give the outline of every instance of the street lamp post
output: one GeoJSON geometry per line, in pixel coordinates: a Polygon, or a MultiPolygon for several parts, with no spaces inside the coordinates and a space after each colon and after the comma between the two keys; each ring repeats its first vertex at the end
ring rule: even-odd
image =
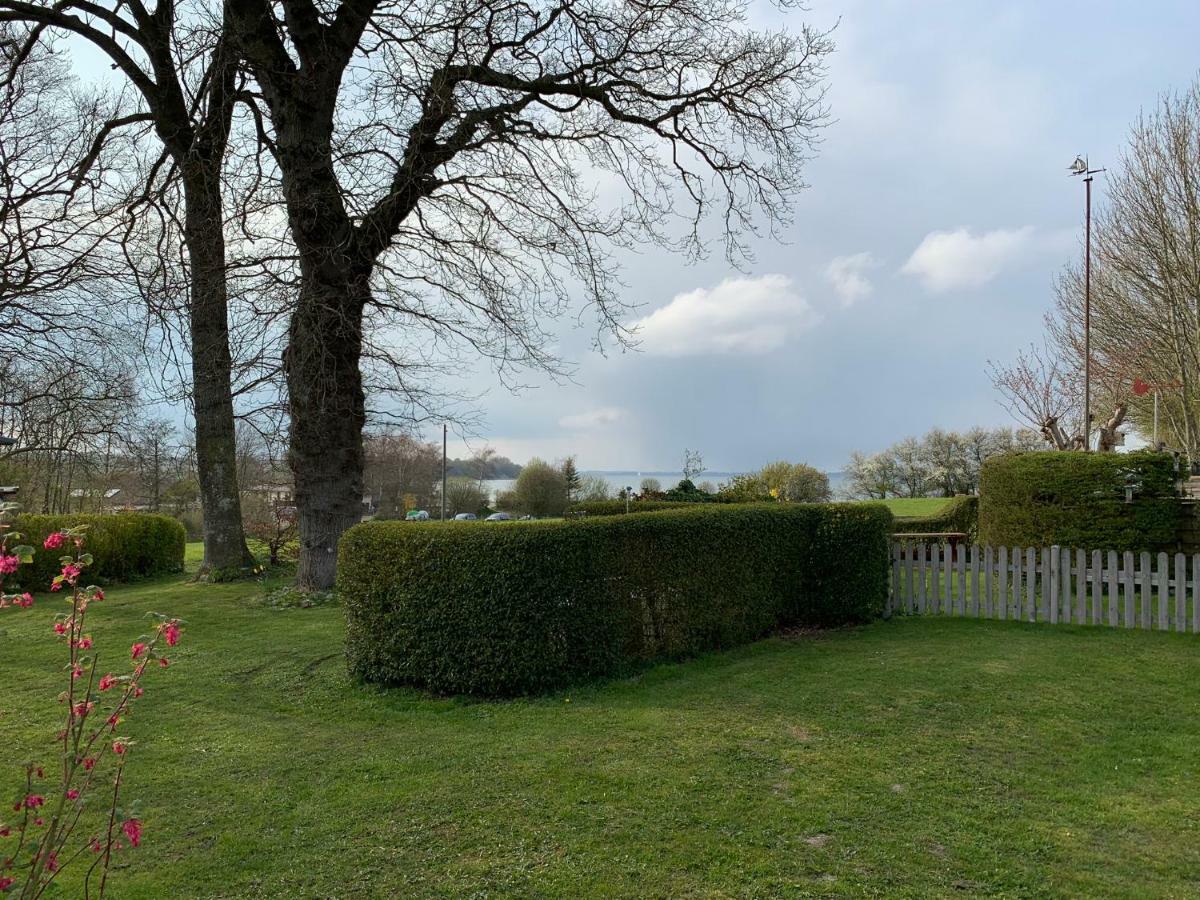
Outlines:
{"type": "Polygon", "coordinates": [[[1091,193],[1094,174],[1106,171],[1102,168],[1091,170],[1086,156],[1077,156],[1069,169],[1071,176],[1082,176],[1085,184],[1085,286],[1084,311],[1084,412],[1085,450],[1090,451],[1092,426],[1091,413],[1090,380],[1091,361],[1090,332],[1091,307],[1090,300],[1091,262],[1091,193]]]}

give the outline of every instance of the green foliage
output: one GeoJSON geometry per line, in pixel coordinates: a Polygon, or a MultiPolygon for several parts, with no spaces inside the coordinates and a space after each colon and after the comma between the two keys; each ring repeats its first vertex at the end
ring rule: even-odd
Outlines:
{"type": "Polygon", "coordinates": [[[1058,545],[1088,549],[1150,551],[1172,549],[1176,543],[1181,507],[1175,495],[1175,465],[1173,456],[1146,450],[1128,454],[1050,451],[999,456],[988,460],[983,465],[979,511],[979,536],[982,543],[1013,546],[1037,546],[1058,545]],[[1127,485],[1133,487],[1133,502],[1125,502],[1127,485]]]}
{"type": "Polygon", "coordinates": [[[561,470],[535,457],[523,467],[510,491],[497,498],[497,506],[507,511],[533,515],[540,518],[562,516],[567,504],[567,483],[561,470]]]}
{"type": "MultiPolygon", "coordinates": [[[[569,508],[568,513],[577,516],[607,516],[622,515],[627,512],[626,500],[622,499],[611,499],[609,500],[590,500],[574,503],[569,508]]],[[[690,508],[695,504],[688,501],[646,500],[633,498],[629,503],[628,511],[632,513],[654,512],[671,509],[690,508]]]]}
{"type": "Polygon", "coordinates": [[[466,525],[365,523],[350,530],[340,542],[338,592],[347,611],[347,654],[351,673],[367,681],[421,685],[438,692],[507,695],[540,692],[583,679],[616,674],[646,663],[749,642],[783,625],[836,625],[867,620],[881,613],[887,589],[891,512],[875,504],[811,505],[701,505],[640,515],[483,527],[466,525]]]}
{"type": "Polygon", "coordinates": [[[921,516],[896,516],[893,528],[894,533],[918,533],[955,532],[967,534],[973,538],[978,532],[979,498],[972,496],[958,496],[943,502],[936,512],[921,516]]]}
{"type": "Polygon", "coordinates": [[[31,589],[44,589],[60,569],[59,559],[66,551],[49,551],[41,548],[45,538],[53,532],[79,526],[87,526],[86,548],[95,560],[87,571],[89,579],[97,583],[132,580],[149,576],[180,572],[183,568],[186,536],[184,526],[170,516],[131,512],[111,514],[73,514],[51,515],[20,514],[14,525],[37,550],[33,565],[21,571],[21,577],[31,589]]]}
{"type": "Polygon", "coordinates": [[[684,478],[673,488],[665,492],[665,497],[667,501],[694,503],[716,502],[716,495],[698,488],[691,479],[684,478]]]}
{"type": "Polygon", "coordinates": [[[765,466],[757,475],[768,495],[778,500],[815,503],[828,502],[831,498],[829,479],[824,473],[804,463],[790,463],[786,461],[778,461],[765,466]]]}

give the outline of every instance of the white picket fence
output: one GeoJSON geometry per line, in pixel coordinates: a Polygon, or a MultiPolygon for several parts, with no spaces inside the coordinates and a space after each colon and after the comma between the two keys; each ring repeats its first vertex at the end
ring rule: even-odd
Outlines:
{"type": "Polygon", "coordinates": [[[1200,633],[1200,555],[1135,553],[1050,547],[1018,548],[915,543],[901,540],[892,542],[892,580],[889,611],[895,614],[942,615],[1071,624],[1087,624],[1200,633]]]}

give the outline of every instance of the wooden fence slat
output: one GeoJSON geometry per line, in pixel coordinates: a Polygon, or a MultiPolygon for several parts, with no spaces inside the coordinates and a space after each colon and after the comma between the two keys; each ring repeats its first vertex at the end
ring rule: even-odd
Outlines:
{"type": "Polygon", "coordinates": [[[1050,573],[1050,550],[1044,546],[1041,550],[1040,580],[1040,590],[1038,603],[1039,609],[1038,620],[1044,622],[1049,621],[1050,573]]]}
{"type": "Polygon", "coordinates": [[[1118,572],[1117,555],[1115,551],[1109,550],[1107,554],[1108,566],[1108,623],[1110,627],[1116,627],[1118,623],[1118,616],[1117,612],[1119,600],[1118,593],[1118,572]]]}
{"type": "Polygon", "coordinates": [[[1081,550],[1075,550],[1075,625],[1087,625],[1087,553],[1081,550]]]}
{"type": "Polygon", "coordinates": [[[1124,613],[1122,625],[1126,628],[1132,628],[1134,624],[1134,555],[1132,551],[1125,551],[1123,555],[1123,562],[1122,579],[1124,586],[1124,613]]]}
{"type": "Polygon", "coordinates": [[[1011,551],[1012,581],[1011,597],[1006,599],[1009,604],[1009,618],[1017,621],[1021,620],[1022,574],[1022,549],[1013,547],[1011,551]]]}
{"type": "Polygon", "coordinates": [[[967,547],[960,545],[956,554],[956,561],[958,585],[959,585],[955,611],[959,615],[963,615],[966,604],[967,589],[968,589],[966,578],[966,559],[967,547]]]}
{"type": "Polygon", "coordinates": [[[905,543],[905,580],[906,584],[905,597],[905,606],[907,614],[913,614],[915,598],[915,563],[914,559],[915,547],[910,541],[905,543]]]}
{"type": "Polygon", "coordinates": [[[888,599],[888,613],[892,613],[896,611],[896,606],[900,601],[900,541],[892,541],[892,594],[888,599]]]}
{"type": "Polygon", "coordinates": [[[1072,620],[1072,601],[1073,597],[1072,582],[1072,555],[1070,547],[1063,547],[1060,551],[1061,556],[1060,567],[1061,586],[1059,598],[1060,604],[1060,617],[1059,621],[1065,624],[1070,624],[1072,620]]]}
{"type": "Polygon", "coordinates": [[[1102,563],[1102,553],[1098,550],[1093,550],[1091,560],[1092,598],[1091,621],[1093,625],[1101,624],[1104,589],[1102,563]]]}
{"type": "Polygon", "coordinates": [[[993,548],[987,545],[984,550],[984,609],[982,613],[983,617],[990,619],[992,618],[992,588],[994,561],[993,548]]]}
{"type": "Polygon", "coordinates": [[[927,545],[922,542],[917,544],[918,550],[918,576],[917,613],[921,615],[925,614],[926,610],[926,567],[927,545]]]}
{"type": "Polygon", "coordinates": [[[980,546],[972,545],[970,553],[971,577],[971,594],[969,616],[978,618],[980,595],[980,546]]]}
{"type": "Polygon", "coordinates": [[[1025,554],[1025,580],[1026,602],[1026,616],[1029,622],[1036,622],[1036,591],[1037,573],[1036,552],[1034,548],[1027,548],[1025,554]]]}
{"type": "Polygon", "coordinates": [[[1008,554],[1009,550],[1007,546],[1000,546],[998,550],[998,558],[997,569],[998,575],[997,612],[998,618],[1002,620],[1006,618],[1009,591],[1008,586],[1009,567],[1008,554]]]}
{"type": "Polygon", "coordinates": [[[1148,630],[1151,626],[1151,620],[1153,608],[1151,555],[1143,550],[1138,557],[1139,567],[1138,578],[1140,590],[1140,627],[1148,630]]]}
{"type": "Polygon", "coordinates": [[[1059,621],[1059,593],[1061,578],[1060,570],[1061,560],[1061,548],[1053,545],[1050,549],[1050,559],[1049,596],[1048,602],[1049,610],[1049,621],[1052,625],[1059,621]]]}
{"type": "Polygon", "coordinates": [[[1157,583],[1158,589],[1157,594],[1158,630],[1169,630],[1170,624],[1170,601],[1169,589],[1170,573],[1167,554],[1161,551],[1157,557],[1157,583]]]}
{"type": "Polygon", "coordinates": [[[1192,555],[1192,573],[1190,590],[1192,607],[1192,632],[1200,635],[1200,553],[1192,555]]]}
{"type": "Polygon", "coordinates": [[[939,581],[940,557],[941,548],[939,544],[934,543],[930,545],[930,590],[927,598],[929,614],[937,615],[939,611],[939,594],[940,590],[939,581]]]}
{"type": "Polygon", "coordinates": [[[1174,596],[1175,600],[1174,631],[1179,632],[1187,632],[1186,587],[1186,557],[1181,553],[1176,553],[1174,558],[1175,582],[1174,596]]]}
{"type": "Polygon", "coordinates": [[[952,617],[954,613],[954,548],[947,543],[942,559],[942,613],[952,617]]]}

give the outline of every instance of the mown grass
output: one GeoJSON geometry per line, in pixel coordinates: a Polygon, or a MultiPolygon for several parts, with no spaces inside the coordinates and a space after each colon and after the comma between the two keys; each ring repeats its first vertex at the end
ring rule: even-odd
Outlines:
{"type": "MultiPolygon", "coordinates": [[[[127,648],[149,609],[184,616],[190,628],[171,669],[157,674],[129,730],[139,740],[128,771],[130,797],[141,798],[145,844],[115,875],[114,897],[446,897],[1107,896],[1193,896],[1200,892],[1200,690],[1200,655],[1192,636],[958,620],[906,619],[771,641],[648,670],[639,677],[529,700],[488,704],[349,683],[342,664],[340,609],[276,610],[261,605],[254,584],[195,585],[174,580],[111,590],[93,629],[102,650],[127,648]]],[[[0,790],[17,791],[17,762],[37,752],[47,756],[57,715],[58,651],[48,626],[59,601],[47,595],[33,608],[0,618],[0,790]]]]}
{"type": "Polygon", "coordinates": [[[890,508],[894,516],[899,518],[912,517],[922,517],[936,514],[949,502],[947,498],[927,497],[919,498],[892,498],[878,502],[882,502],[890,508]]]}

